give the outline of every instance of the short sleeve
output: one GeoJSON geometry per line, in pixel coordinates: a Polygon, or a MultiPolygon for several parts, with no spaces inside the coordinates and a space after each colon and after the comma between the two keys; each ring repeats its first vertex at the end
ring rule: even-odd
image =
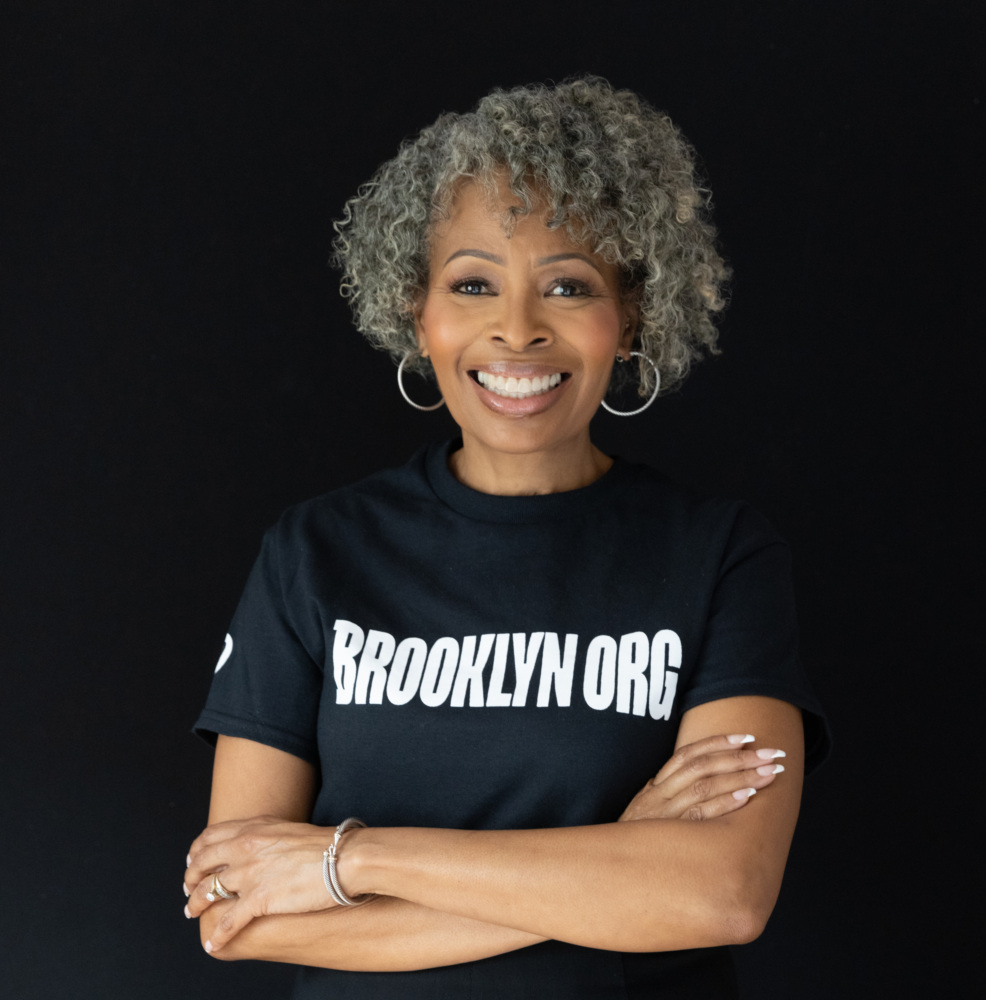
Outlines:
{"type": "Polygon", "coordinates": [[[316,727],[323,676],[321,664],[314,658],[300,635],[299,620],[303,620],[304,593],[298,584],[299,572],[282,564],[275,528],[267,533],[230,626],[222,656],[217,665],[205,706],[194,727],[194,731],[213,744],[218,734],[251,739],[317,763],[316,727]],[[290,593],[285,593],[285,578],[289,581],[290,593]]]}
{"type": "Polygon", "coordinates": [[[806,772],[814,769],[827,757],[831,741],[826,718],[814,694],[798,653],[798,629],[789,548],[762,516],[745,505],[739,509],[720,562],[718,577],[710,605],[707,629],[692,681],[682,701],[683,710],[717,699],[747,695],[762,695],[786,701],[802,708],[805,728],[806,772]]]}

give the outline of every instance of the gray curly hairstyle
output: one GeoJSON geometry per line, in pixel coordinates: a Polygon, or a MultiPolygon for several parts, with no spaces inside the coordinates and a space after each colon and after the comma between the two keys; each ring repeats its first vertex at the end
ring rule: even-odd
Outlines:
{"type": "MultiPolygon", "coordinates": [[[[623,292],[637,304],[640,313],[633,346],[659,367],[663,391],[683,379],[703,348],[717,354],[713,314],[724,308],[723,287],[729,273],[715,246],[715,231],[709,219],[710,193],[698,184],[693,151],[672,121],[629,90],[616,90],[600,77],[582,77],[553,86],[535,85],[490,92],[470,114],[447,113],[403,146],[345,206],[343,218],[335,223],[334,263],[342,269],[341,293],[350,300],[358,329],[376,346],[428,373],[431,364],[416,353],[413,305],[428,283],[429,235],[435,222],[447,217],[458,184],[462,178],[476,178],[495,191],[495,173],[506,172],[511,188],[528,213],[536,199],[546,200],[553,225],[565,225],[575,242],[589,241],[594,251],[619,268],[623,292]]],[[[650,365],[640,363],[641,395],[654,387],[650,365]]]]}

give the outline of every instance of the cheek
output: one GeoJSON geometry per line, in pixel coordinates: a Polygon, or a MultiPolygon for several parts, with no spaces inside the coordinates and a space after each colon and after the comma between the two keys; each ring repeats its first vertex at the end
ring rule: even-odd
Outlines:
{"type": "Polygon", "coordinates": [[[428,357],[436,377],[444,394],[456,396],[456,374],[463,346],[460,338],[456,334],[457,325],[453,321],[448,308],[444,308],[440,303],[427,303],[419,316],[418,333],[418,348],[428,357]]]}
{"type": "Polygon", "coordinates": [[[415,315],[415,329],[418,348],[422,355],[432,357],[439,339],[437,335],[438,327],[435,315],[435,310],[426,302],[415,315]]]}
{"type": "Polygon", "coordinates": [[[602,377],[608,377],[608,372],[615,360],[624,339],[621,334],[618,317],[606,317],[606,319],[596,324],[593,329],[589,331],[585,341],[585,354],[588,365],[594,369],[598,369],[602,377]]]}
{"type": "Polygon", "coordinates": [[[426,349],[433,355],[446,352],[454,346],[457,325],[454,321],[454,311],[445,303],[440,300],[429,298],[425,303],[418,317],[417,326],[419,345],[426,349]]]}

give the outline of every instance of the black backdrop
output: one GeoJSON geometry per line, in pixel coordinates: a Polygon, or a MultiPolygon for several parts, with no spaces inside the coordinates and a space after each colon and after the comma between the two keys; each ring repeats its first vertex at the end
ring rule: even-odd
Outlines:
{"type": "Polygon", "coordinates": [[[327,262],[332,220],[347,196],[399,142],[445,109],[464,110],[491,87],[595,71],[667,108],[700,150],[716,196],[718,224],[737,277],[719,359],[703,364],[683,390],[634,420],[597,417],[597,440],[608,450],[655,463],[696,488],[746,497],[771,517],[794,548],[805,655],[837,736],[836,755],[809,783],[783,895],[766,935],[741,953],[746,998],[973,995],[961,974],[984,928],[964,898],[980,868],[975,834],[980,683],[977,452],[983,357],[980,345],[983,9],[971,3],[747,2],[415,4],[7,0],[0,25],[2,216],[2,700],[3,906],[0,910],[0,990],[15,998],[281,996],[284,968],[207,960],[181,914],[183,855],[205,816],[211,754],[189,734],[261,532],[284,506],[397,461],[451,427],[446,414],[414,414],[397,397],[391,364],[353,334],[327,262]]]}

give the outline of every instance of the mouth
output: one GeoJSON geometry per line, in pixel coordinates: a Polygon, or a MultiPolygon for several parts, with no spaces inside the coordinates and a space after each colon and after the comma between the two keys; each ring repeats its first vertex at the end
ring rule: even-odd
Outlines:
{"type": "Polygon", "coordinates": [[[570,377],[568,373],[556,371],[537,375],[506,375],[484,370],[476,370],[468,372],[472,379],[489,392],[501,398],[523,400],[543,395],[557,388],[562,382],[570,377]]]}

